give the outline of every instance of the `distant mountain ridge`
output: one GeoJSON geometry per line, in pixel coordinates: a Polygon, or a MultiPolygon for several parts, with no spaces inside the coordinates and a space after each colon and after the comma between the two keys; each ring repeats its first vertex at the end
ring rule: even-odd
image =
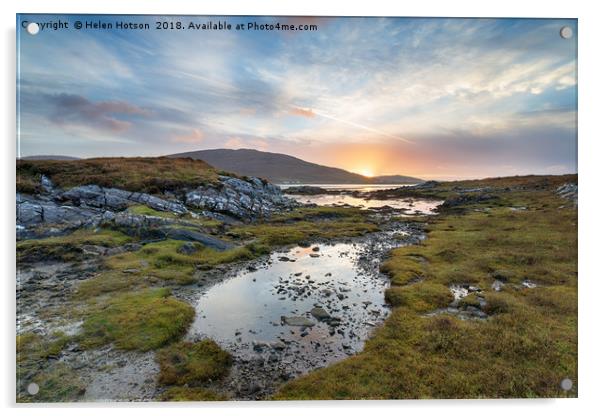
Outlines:
{"type": "Polygon", "coordinates": [[[19,159],[24,160],[57,160],[59,161],[64,160],[78,160],[81,158],[76,157],[61,155],[33,155],[31,156],[26,156],[19,159]]]}
{"type": "Polygon", "coordinates": [[[395,184],[424,182],[421,179],[402,175],[393,175],[368,177],[337,168],[329,167],[305,161],[295,157],[278,153],[265,152],[251,149],[211,149],[174,154],[166,156],[173,158],[185,158],[200,159],[216,168],[245,176],[254,176],[266,179],[273,183],[334,184],[395,184]]]}

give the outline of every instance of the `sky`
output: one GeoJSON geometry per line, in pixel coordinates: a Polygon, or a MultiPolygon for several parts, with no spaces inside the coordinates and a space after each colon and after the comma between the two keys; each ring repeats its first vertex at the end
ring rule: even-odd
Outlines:
{"type": "Polygon", "coordinates": [[[535,174],[560,174],[577,172],[577,20],[537,19],[344,18],[260,17],[18,15],[17,27],[18,156],[47,154],[83,157],[114,156],[155,156],[213,148],[247,148],[289,154],[309,161],[368,175],[402,174],[425,178],[446,179],[535,174]],[[230,31],[155,30],[155,22],[206,23],[225,20],[234,26],[230,31]],[[73,27],[76,21],[150,23],[150,30],[78,30],[73,27]],[[317,25],[317,31],[235,30],[236,24],[247,26],[248,22],[317,25]],[[21,28],[21,22],[67,22],[70,28],[55,30],[46,27],[33,37],[21,28]],[[572,27],[573,37],[566,40],[558,34],[563,26],[572,27]]]}

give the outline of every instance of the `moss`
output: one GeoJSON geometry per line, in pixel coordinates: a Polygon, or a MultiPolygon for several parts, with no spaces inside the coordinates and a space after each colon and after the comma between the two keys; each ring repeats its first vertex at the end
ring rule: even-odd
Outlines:
{"type": "Polygon", "coordinates": [[[162,394],[160,400],[163,401],[175,402],[180,401],[223,401],[228,400],[227,396],[205,388],[197,387],[175,386],[168,389],[162,394]]]}
{"type": "Polygon", "coordinates": [[[17,393],[17,402],[23,403],[32,402],[48,403],[57,402],[72,402],[85,393],[85,385],[77,373],[64,364],[58,363],[48,370],[40,372],[30,381],[39,385],[39,392],[34,395],[30,395],[26,390],[29,383],[22,383],[17,393]]]}
{"type": "Polygon", "coordinates": [[[513,300],[511,295],[504,293],[487,293],[486,298],[487,303],[483,308],[484,312],[491,315],[503,313],[508,313],[511,309],[511,305],[513,300]]]}
{"type": "Polygon", "coordinates": [[[17,189],[24,193],[39,190],[39,188],[31,186],[38,183],[42,174],[46,175],[57,185],[64,188],[93,184],[106,187],[114,187],[136,192],[141,192],[159,194],[165,191],[177,191],[183,188],[192,187],[218,182],[218,174],[214,169],[203,161],[186,158],[139,158],[97,158],[68,161],[36,160],[17,160],[17,189]]]}
{"type": "MultiPolygon", "coordinates": [[[[130,270],[129,283],[139,283],[143,281],[152,282],[157,279],[164,281],[181,285],[186,285],[196,282],[194,275],[196,269],[209,269],[217,265],[239,261],[250,260],[269,252],[269,248],[257,243],[251,243],[243,246],[221,251],[216,250],[196,244],[198,250],[191,254],[180,253],[179,249],[186,243],[175,239],[146,244],[140,251],[123,253],[109,257],[105,260],[105,264],[113,273],[125,270],[130,270]]],[[[109,279],[116,276],[109,274],[109,279]]],[[[122,276],[117,273],[117,280],[122,276]]],[[[90,287],[95,284],[89,283],[90,287]]],[[[127,282],[122,283],[127,286],[127,282]]]]}
{"type": "Polygon", "coordinates": [[[378,231],[377,225],[367,219],[367,214],[359,209],[353,208],[327,207],[316,207],[314,208],[302,208],[276,215],[267,221],[257,224],[234,227],[229,231],[229,235],[239,239],[254,239],[257,244],[269,247],[276,247],[285,245],[302,243],[310,239],[325,238],[334,238],[358,236],[370,232],[378,231]]]}
{"type": "Polygon", "coordinates": [[[116,292],[130,291],[135,288],[146,286],[153,281],[148,277],[142,276],[140,272],[132,273],[125,273],[122,271],[109,271],[98,274],[98,276],[83,281],[78,285],[74,296],[79,299],[84,299],[102,295],[109,293],[116,292]]]}
{"type": "Polygon", "coordinates": [[[83,325],[83,334],[81,338],[81,344],[85,347],[93,347],[112,342],[119,348],[127,350],[133,350],[146,351],[155,349],[177,339],[186,332],[194,317],[194,309],[186,303],[177,300],[171,297],[168,289],[149,289],[138,292],[126,293],[109,299],[105,304],[91,306],[91,310],[83,325]]]}
{"type": "Polygon", "coordinates": [[[169,346],[157,352],[156,359],[160,366],[159,382],[168,385],[184,385],[197,386],[203,383],[216,380],[226,375],[232,362],[230,354],[223,350],[213,340],[203,340],[195,343],[189,342],[180,342],[169,346]]]}
{"type": "MultiPolygon", "coordinates": [[[[563,378],[570,378],[577,386],[577,211],[559,207],[567,203],[555,194],[555,189],[563,183],[576,181],[576,175],[559,177],[519,177],[443,183],[434,188],[433,194],[452,196],[460,195],[459,188],[487,187],[486,193],[495,194],[499,199],[477,202],[478,198],[448,209],[424,224],[428,237],[421,245],[394,250],[384,269],[392,276],[392,287],[386,292],[387,300],[394,305],[392,313],[367,343],[363,352],[331,366],[310,373],[286,384],[275,394],[274,399],[388,399],[433,398],[576,397],[577,389],[565,392],[558,385],[563,378]],[[485,320],[461,320],[457,317],[441,315],[428,316],[424,314],[451,301],[448,286],[456,282],[469,283],[482,287],[487,304],[483,309],[491,315],[485,320]],[[500,293],[490,289],[494,279],[502,277],[508,283],[500,293]],[[531,289],[521,288],[522,279],[534,280],[539,286],[531,289]],[[422,281],[407,286],[408,280],[420,273],[422,281]],[[525,206],[527,210],[511,211],[511,206],[525,206]]],[[[476,298],[469,295],[461,304],[475,304],[476,298]]]]}
{"type": "Polygon", "coordinates": [[[145,205],[131,205],[127,211],[133,214],[138,215],[151,216],[165,218],[169,218],[174,219],[179,217],[179,215],[172,212],[159,211],[145,205]]]}
{"type": "Polygon", "coordinates": [[[116,247],[131,242],[132,238],[118,231],[101,228],[102,229],[81,229],[64,236],[52,237],[41,239],[34,239],[17,242],[17,263],[32,261],[46,261],[51,260],[72,261],[80,259],[85,256],[82,246],[89,245],[96,245],[106,247],[116,247]]]}
{"type": "Polygon", "coordinates": [[[64,348],[73,338],[60,331],[56,331],[46,337],[32,332],[28,332],[16,336],[16,345],[17,363],[23,363],[27,365],[38,361],[42,361],[54,356],[58,356],[64,348]]]}
{"type": "Polygon", "coordinates": [[[406,248],[393,250],[392,254],[388,260],[383,263],[381,270],[385,273],[389,274],[393,285],[404,285],[412,282],[424,277],[425,273],[424,269],[426,267],[424,259],[418,256],[410,254],[406,254],[406,248]]]}
{"type": "Polygon", "coordinates": [[[453,301],[453,297],[450,292],[447,286],[440,284],[426,281],[407,286],[395,286],[388,289],[385,293],[385,298],[387,302],[393,306],[403,306],[418,312],[427,312],[436,309],[446,307],[453,301]]]}
{"type": "Polygon", "coordinates": [[[470,294],[463,298],[459,301],[459,306],[463,308],[470,306],[478,308],[480,308],[480,304],[477,293],[470,293],[470,294]]]}

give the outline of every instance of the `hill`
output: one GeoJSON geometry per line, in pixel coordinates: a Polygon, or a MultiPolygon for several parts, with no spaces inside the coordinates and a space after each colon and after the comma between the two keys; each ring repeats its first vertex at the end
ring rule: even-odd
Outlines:
{"type": "Polygon", "coordinates": [[[250,149],[212,149],[175,154],[167,157],[200,159],[217,168],[245,176],[255,176],[264,178],[274,183],[338,184],[364,184],[418,183],[423,181],[421,179],[398,175],[374,177],[367,177],[340,169],[308,162],[298,158],[283,154],[259,151],[250,149]]]}
{"type": "Polygon", "coordinates": [[[19,159],[22,160],[51,160],[60,161],[79,160],[80,158],[70,156],[60,155],[33,155],[29,156],[26,156],[19,159]]]}

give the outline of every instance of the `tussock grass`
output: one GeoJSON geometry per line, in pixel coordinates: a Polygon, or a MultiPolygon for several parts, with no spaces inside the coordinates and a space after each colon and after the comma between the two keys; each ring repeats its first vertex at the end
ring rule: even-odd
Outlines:
{"type": "Polygon", "coordinates": [[[85,385],[78,374],[65,364],[59,362],[50,369],[42,371],[30,380],[39,386],[39,392],[35,395],[30,395],[26,390],[27,384],[22,385],[17,394],[17,402],[23,403],[34,402],[42,403],[63,402],[72,402],[85,393],[85,385]]]}
{"type": "MultiPolygon", "coordinates": [[[[498,196],[496,200],[474,201],[445,211],[425,224],[428,237],[422,245],[396,249],[383,267],[392,277],[392,286],[386,293],[387,299],[394,307],[391,315],[367,343],[362,353],[326,368],[318,370],[284,385],[274,398],[279,399],[377,399],[542,397],[576,397],[577,391],[577,212],[554,193],[557,186],[576,179],[575,175],[560,177],[522,177],[445,183],[428,194],[455,195],[457,187],[487,187],[487,192],[498,196]],[[487,304],[483,310],[490,315],[486,320],[462,320],[452,315],[426,316],[424,313],[446,305],[451,300],[449,284],[469,283],[480,287],[487,304]],[[573,390],[566,392],[560,388],[561,380],[568,377],[574,382],[573,390]],[[493,291],[490,286],[496,278],[507,282],[500,292],[493,291]],[[539,286],[530,290],[521,286],[524,278],[536,282],[539,286]],[[513,206],[526,206],[526,210],[512,211],[513,206]],[[412,279],[418,275],[423,279],[416,283],[412,279]]],[[[465,298],[463,305],[477,305],[475,296],[465,298]]]]}
{"type": "Polygon", "coordinates": [[[110,299],[104,304],[91,306],[90,314],[86,318],[83,324],[83,333],[81,337],[81,345],[88,348],[94,347],[113,342],[120,349],[146,351],[159,348],[177,339],[185,333],[194,318],[194,309],[189,305],[170,296],[171,292],[166,288],[160,289],[149,289],[141,291],[121,294],[110,299]]]}
{"type": "Polygon", "coordinates": [[[226,375],[229,370],[232,360],[230,354],[220,348],[218,344],[211,340],[207,339],[197,342],[181,342],[173,344],[157,352],[156,357],[156,361],[160,364],[159,383],[167,385],[179,385],[198,386],[206,382],[216,380],[226,375]]]}
{"type": "Polygon", "coordinates": [[[209,389],[200,387],[175,386],[169,388],[161,395],[160,400],[163,401],[175,402],[180,401],[223,401],[228,400],[228,397],[223,394],[215,392],[209,389]]]}
{"type": "Polygon", "coordinates": [[[258,224],[236,227],[231,230],[230,234],[239,238],[255,238],[259,244],[271,247],[299,243],[309,239],[350,237],[361,235],[379,230],[377,225],[367,220],[365,214],[358,209],[333,207],[319,207],[317,208],[304,208],[291,211],[291,212],[274,216],[271,220],[258,224]]]}
{"type": "Polygon", "coordinates": [[[116,247],[133,241],[132,238],[118,231],[111,230],[102,228],[97,230],[93,229],[81,229],[67,235],[40,239],[32,239],[17,242],[17,263],[26,262],[35,262],[52,260],[71,261],[81,259],[83,252],[82,246],[89,245],[95,245],[107,247],[116,247]]]}
{"type": "Polygon", "coordinates": [[[39,182],[42,175],[46,175],[57,185],[63,188],[94,184],[105,187],[113,187],[132,191],[159,194],[165,191],[178,190],[182,188],[198,186],[218,182],[218,172],[204,161],[187,158],[139,158],[98,158],[64,161],[42,160],[18,160],[16,165],[17,169],[17,191],[25,193],[34,193],[42,191],[39,182]]]}

